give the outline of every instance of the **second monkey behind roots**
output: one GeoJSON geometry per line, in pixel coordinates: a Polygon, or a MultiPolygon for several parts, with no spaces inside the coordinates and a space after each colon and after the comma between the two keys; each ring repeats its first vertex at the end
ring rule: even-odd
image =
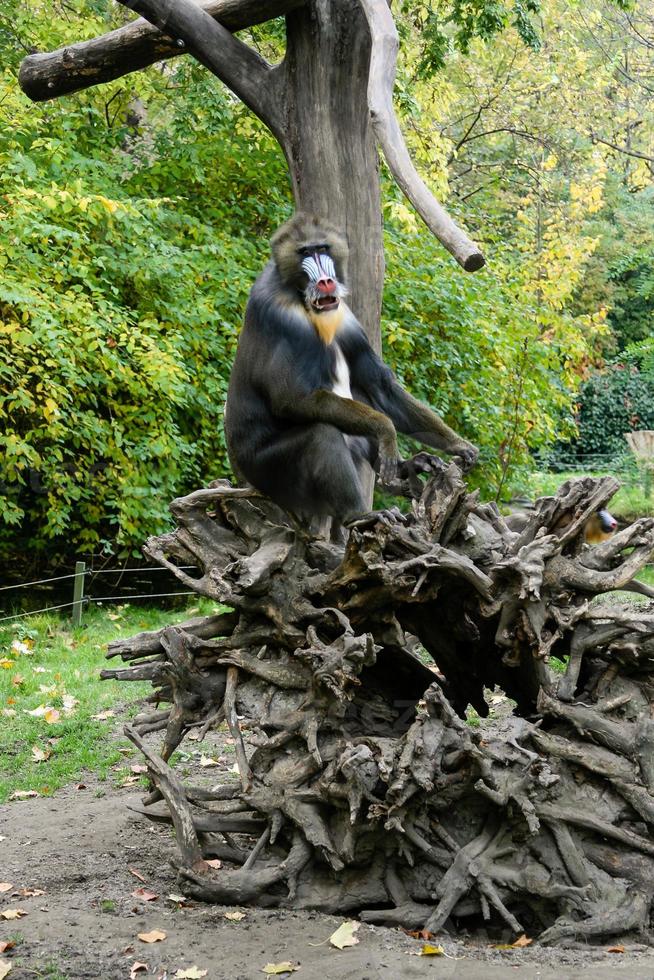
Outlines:
{"type": "Polygon", "coordinates": [[[225,423],[229,457],[237,475],[304,520],[328,515],[339,526],[366,510],[362,479],[364,468],[374,465],[384,483],[394,476],[398,460],[396,432],[400,432],[429,447],[454,455],[466,471],[476,463],[478,449],[448,427],[436,413],[405,391],[371,347],[361,326],[345,302],[348,249],[345,238],[330,222],[300,211],[272,237],[272,258],[252,288],[229,385],[225,423]]]}

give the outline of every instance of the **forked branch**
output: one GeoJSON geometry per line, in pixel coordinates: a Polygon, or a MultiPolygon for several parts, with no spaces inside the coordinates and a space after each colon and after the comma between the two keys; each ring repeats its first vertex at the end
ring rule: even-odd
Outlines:
{"type": "Polygon", "coordinates": [[[208,0],[200,3],[175,3],[155,2],[143,4],[125,0],[124,5],[143,14],[146,19],[138,19],[121,28],[96,38],[64,47],[53,52],[30,55],[22,62],[19,78],[21,88],[33,101],[44,101],[111,81],[160,61],[191,52],[223,81],[272,128],[268,114],[272,108],[271,70],[267,63],[246,45],[232,37],[231,33],[285,14],[302,4],[302,0],[208,0]]]}
{"type": "MultiPolygon", "coordinates": [[[[158,62],[187,53],[187,47],[177,45],[175,39],[163,34],[147,20],[140,18],[120,28],[87,41],[81,41],[52,52],[38,53],[26,57],[21,65],[19,82],[26,95],[34,101],[45,101],[114,80],[158,62]]],[[[303,0],[231,0],[201,0],[200,7],[230,32],[236,32],[285,14],[301,5],[303,0]]]]}
{"type": "Polygon", "coordinates": [[[372,46],[368,91],[368,104],[374,130],[390,169],[400,188],[434,234],[466,271],[476,271],[484,265],[485,260],[479,248],[451,218],[430,192],[416,170],[408,151],[393,108],[392,96],[395,76],[398,41],[396,29],[387,0],[360,0],[371,32],[372,46]]]}
{"type": "Polygon", "coordinates": [[[279,137],[280,123],[274,70],[258,53],[236,38],[208,13],[192,0],[175,0],[174,4],[166,0],[118,0],[123,5],[139,13],[162,32],[172,37],[177,45],[188,50],[200,62],[222,81],[279,137]]]}

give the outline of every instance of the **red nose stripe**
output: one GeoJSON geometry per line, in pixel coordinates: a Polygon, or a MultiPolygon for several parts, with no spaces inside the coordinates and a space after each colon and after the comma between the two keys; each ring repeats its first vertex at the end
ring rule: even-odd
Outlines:
{"type": "Polygon", "coordinates": [[[330,278],[323,278],[316,283],[316,287],[320,293],[327,295],[333,295],[336,291],[336,281],[330,278]]]}

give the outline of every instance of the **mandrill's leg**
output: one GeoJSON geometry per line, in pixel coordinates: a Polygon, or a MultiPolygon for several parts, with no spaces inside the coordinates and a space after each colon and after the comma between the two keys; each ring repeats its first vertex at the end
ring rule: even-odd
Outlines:
{"type": "Polygon", "coordinates": [[[316,423],[293,427],[272,441],[247,465],[241,467],[255,486],[285,509],[299,514],[309,523],[312,518],[333,518],[333,523],[338,526],[364,512],[366,508],[357,469],[342,432],[332,425],[316,423]]]}

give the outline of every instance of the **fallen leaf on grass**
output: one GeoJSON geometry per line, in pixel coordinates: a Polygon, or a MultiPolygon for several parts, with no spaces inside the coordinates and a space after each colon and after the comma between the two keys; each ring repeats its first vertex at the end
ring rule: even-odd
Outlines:
{"type": "Polygon", "coordinates": [[[135,774],[142,774],[148,772],[147,766],[140,764],[135,764],[130,767],[130,771],[135,774]]]}
{"type": "Polygon", "coordinates": [[[86,784],[82,783],[77,783],[79,784],[75,784],[75,789],[78,790],[84,790],[87,788],[86,784]]]}
{"type": "Polygon", "coordinates": [[[62,699],[62,703],[64,714],[69,715],[73,714],[76,707],[81,702],[71,695],[65,694],[62,699]]]}
{"type": "Polygon", "coordinates": [[[626,948],[622,945],[616,945],[611,947],[607,948],[607,952],[612,953],[624,953],[626,948]]]}
{"type": "Polygon", "coordinates": [[[174,980],[200,980],[207,976],[208,971],[199,969],[196,965],[187,969],[181,970],[183,969],[178,970],[173,976],[174,980]]]}
{"type": "Polygon", "coordinates": [[[126,787],[131,786],[140,782],[140,776],[131,776],[124,778],[118,785],[120,789],[126,787]]]}
{"type": "Polygon", "coordinates": [[[0,980],[4,980],[4,978],[8,976],[12,968],[10,961],[0,960],[0,980]]]}
{"type": "Polygon", "coordinates": [[[0,882],[0,893],[4,893],[13,889],[13,884],[8,882],[0,882]]]}
{"type": "Polygon", "coordinates": [[[36,888],[37,889],[24,888],[21,889],[19,894],[23,897],[35,897],[42,896],[46,894],[45,890],[36,888]]]}
{"type": "Polygon", "coordinates": [[[132,965],[130,969],[130,980],[135,980],[137,973],[142,971],[149,972],[149,968],[148,964],[137,961],[135,961],[132,965]]]}
{"type": "Polygon", "coordinates": [[[40,796],[38,792],[33,790],[27,791],[16,790],[10,795],[9,800],[17,800],[31,798],[40,796]]]}
{"type": "Polygon", "coordinates": [[[91,716],[92,720],[102,721],[110,719],[115,717],[115,712],[111,710],[107,710],[91,716]]]}
{"type": "Polygon", "coordinates": [[[33,640],[22,641],[17,639],[11,643],[11,649],[13,653],[21,655],[31,655],[33,650],[33,640]]]}
{"type": "Polygon", "coordinates": [[[271,963],[266,964],[262,969],[262,972],[268,975],[282,975],[282,974],[295,972],[299,969],[299,965],[293,965],[290,961],[286,961],[275,964],[271,963]]]}
{"type": "Polygon", "coordinates": [[[48,761],[52,754],[52,750],[42,750],[39,746],[34,745],[31,749],[32,757],[32,761],[36,763],[40,763],[48,761]]]}
{"type": "Polygon", "coordinates": [[[10,940],[8,941],[4,941],[0,942],[0,953],[3,953],[14,948],[15,946],[15,942],[10,940]]]}
{"type": "Polygon", "coordinates": [[[199,765],[205,768],[212,767],[220,765],[219,761],[214,758],[205,755],[201,755],[199,761],[199,765]]]}
{"type": "Polygon", "coordinates": [[[28,710],[24,709],[25,713],[33,717],[41,717],[49,724],[57,724],[61,719],[61,714],[59,710],[49,705],[41,705],[33,710],[28,710]]]}
{"type": "Polygon", "coordinates": [[[148,902],[156,900],[159,896],[155,893],[145,888],[137,888],[131,893],[133,897],[141,898],[144,901],[148,902]]]}
{"type": "Polygon", "coordinates": [[[128,868],[128,871],[139,880],[145,884],[146,880],[144,876],[138,871],[137,870],[132,868],[128,868]]]}
{"type": "Polygon", "coordinates": [[[28,914],[25,910],[18,908],[14,909],[7,909],[3,911],[0,911],[0,917],[6,920],[16,920],[28,914]]]}
{"type": "Polygon", "coordinates": [[[138,939],[145,943],[153,943],[165,940],[168,935],[163,931],[154,929],[148,933],[138,933],[138,939]]]}
{"type": "Polygon", "coordinates": [[[211,859],[205,861],[205,864],[214,869],[218,869],[222,867],[222,863],[220,859],[211,859]]]}
{"type": "Polygon", "coordinates": [[[360,928],[360,923],[353,920],[349,920],[342,923],[335,932],[330,935],[329,940],[334,947],[341,949],[358,944],[361,941],[353,934],[360,928]]]}
{"type": "Polygon", "coordinates": [[[240,921],[246,917],[246,913],[239,911],[224,912],[224,916],[227,920],[234,921],[240,921]]]}

